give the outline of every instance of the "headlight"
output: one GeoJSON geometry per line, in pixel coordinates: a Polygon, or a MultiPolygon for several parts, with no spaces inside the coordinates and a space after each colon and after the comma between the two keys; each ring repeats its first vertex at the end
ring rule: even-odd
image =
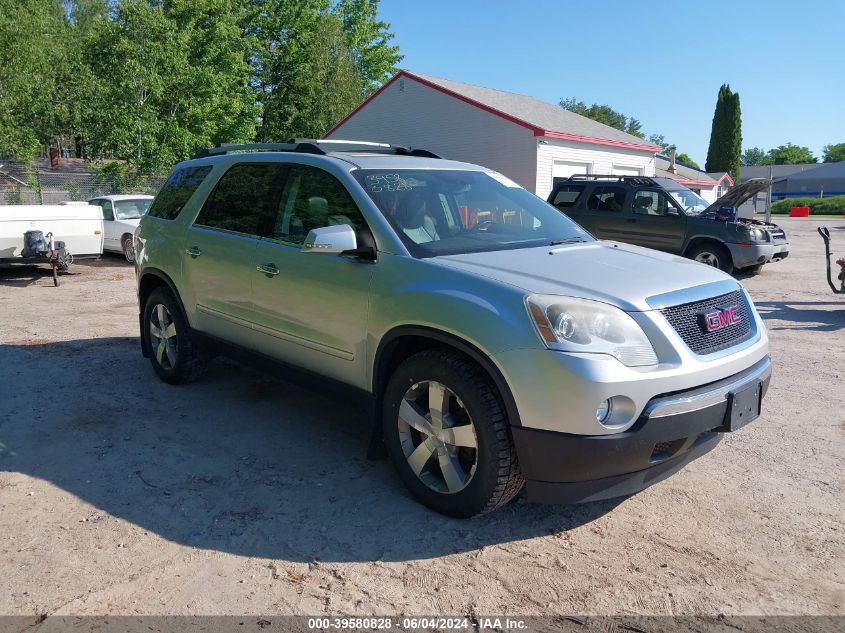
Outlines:
{"type": "Polygon", "coordinates": [[[639,325],[624,311],[611,305],[596,301],[550,295],[531,295],[526,298],[527,308],[541,339],[548,348],[565,351],[610,354],[628,367],[655,365],[658,361],[652,345],[639,325]]]}
{"type": "Polygon", "coordinates": [[[755,228],[751,228],[748,230],[751,241],[763,242],[768,241],[767,234],[763,229],[755,228]]]}

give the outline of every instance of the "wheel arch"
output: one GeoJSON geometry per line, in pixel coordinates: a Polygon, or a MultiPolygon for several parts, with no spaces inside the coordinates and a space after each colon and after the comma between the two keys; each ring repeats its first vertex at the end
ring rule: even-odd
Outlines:
{"type": "Polygon", "coordinates": [[[730,249],[724,241],[714,237],[705,235],[697,235],[689,239],[685,245],[681,254],[686,257],[688,257],[689,252],[694,248],[700,245],[709,243],[717,245],[726,251],[731,259],[731,264],[733,264],[733,256],[730,249]]]}
{"type": "Polygon", "coordinates": [[[147,338],[146,328],[143,327],[143,314],[146,303],[150,295],[156,288],[163,287],[168,288],[174,297],[181,312],[186,322],[190,325],[187,314],[178,291],[173,281],[165,272],[155,268],[146,268],[140,276],[138,282],[138,290],[140,341],[143,355],[147,357],[147,338]]]}
{"type": "Polygon", "coordinates": [[[378,429],[382,428],[380,417],[384,389],[392,372],[403,361],[413,355],[426,349],[443,348],[453,349],[472,360],[490,377],[500,394],[508,416],[509,423],[513,426],[522,426],[515,400],[507,380],[489,355],[472,343],[456,335],[430,327],[413,325],[402,325],[389,330],[382,338],[375,353],[372,372],[372,391],[375,397],[375,422],[378,429]]]}

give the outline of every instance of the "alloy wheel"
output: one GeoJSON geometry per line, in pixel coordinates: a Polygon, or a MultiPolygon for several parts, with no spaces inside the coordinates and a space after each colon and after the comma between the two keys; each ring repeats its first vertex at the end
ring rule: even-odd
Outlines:
{"type": "Polygon", "coordinates": [[[149,329],[151,346],[158,364],[163,368],[168,370],[175,368],[177,360],[177,343],[176,328],[172,316],[164,304],[156,304],[150,314],[149,329]]]}
{"type": "Polygon", "coordinates": [[[435,381],[427,381],[414,384],[405,394],[400,405],[397,422],[401,447],[410,468],[423,483],[436,492],[447,494],[453,494],[465,489],[472,479],[478,463],[478,440],[474,424],[462,402],[447,386],[435,381]]]}
{"type": "Polygon", "coordinates": [[[713,267],[720,268],[718,257],[713,253],[706,251],[700,253],[695,257],[695,261],[703,263],[713,267]]]}

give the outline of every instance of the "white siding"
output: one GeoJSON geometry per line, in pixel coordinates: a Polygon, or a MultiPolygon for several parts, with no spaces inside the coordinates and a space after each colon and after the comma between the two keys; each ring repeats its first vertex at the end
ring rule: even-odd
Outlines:
{"type": "Polygon", "coordinates": [[[717,192],[715,187],[705,187],[691,186],[690,188],[697,190],[702,199],[709,203],[713,203],[718,197],[717,192]]]}
{"type": "MultiPolygon", "coordinates": [[[[552,189],[554,177],[563,175],[560,164],[574,163],[588,166],[587,173],[602,174],[611,174],[617,172],[633,173],[633,170],[639,170],[640,175],[649,176],[654,175],[655,163],[654,152],[544,138],[537,146],[537,167],[535,193],[542,198],[547,198],[552,189]],[[557,160],[558,166],[554,167],[557,160]]],[[[573,173],[585,173],[581,170],[573,173]]]]}
{"type": "Polygon", "coordinates": [[[401,77],[381,92],[328,137],[338,139],[378,141],[428,149],[446,158],[483,165],[502,173],[529,190],[534,190],[536,182],[536,141],[531,130],[429,87],[409,77],[401,77]]]}

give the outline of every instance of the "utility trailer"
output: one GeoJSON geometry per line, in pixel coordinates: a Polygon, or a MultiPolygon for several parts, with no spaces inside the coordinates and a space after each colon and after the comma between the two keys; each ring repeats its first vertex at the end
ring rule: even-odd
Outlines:
{"type": "Polygon", "coordinates": [[[58,272],[66,271],[71,262],[80,259],[98,259],[103,253],[103,218],[101,207],[85,204],[69,205],[14,205],[0,206],[0,266],[30,264],[49,264],[53,270],[54,285],[58,285],[58,272]]]}

